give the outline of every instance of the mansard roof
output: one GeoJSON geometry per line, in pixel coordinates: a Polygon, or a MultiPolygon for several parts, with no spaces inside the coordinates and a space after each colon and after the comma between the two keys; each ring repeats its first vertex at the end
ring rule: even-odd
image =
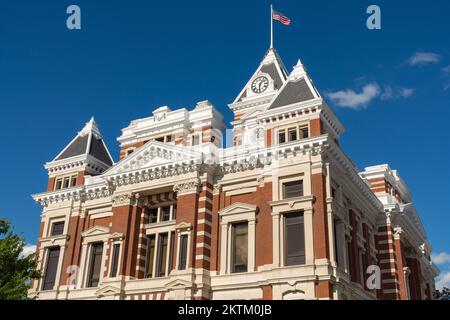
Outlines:
{"type": "Polygon", "coordinates": [[[85,126],[69,144],[54,158],[52,162],[68,159],[84,155],[89,155],[98,160],[109,166],[110,166],[114,163],[112,158],[106,146],[100,133],[93,117],[91,119],[85,126]]]}

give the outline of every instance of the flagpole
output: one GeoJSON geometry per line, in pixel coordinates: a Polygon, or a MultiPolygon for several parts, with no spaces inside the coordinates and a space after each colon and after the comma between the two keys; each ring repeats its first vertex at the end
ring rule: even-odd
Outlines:
{"type": "Polygon", "coordinates": [[[271,3],[270,8],[270,22],[271,26],[270,35],[270,49],[274,48],[273,47],[273,7],[271,3]]]}

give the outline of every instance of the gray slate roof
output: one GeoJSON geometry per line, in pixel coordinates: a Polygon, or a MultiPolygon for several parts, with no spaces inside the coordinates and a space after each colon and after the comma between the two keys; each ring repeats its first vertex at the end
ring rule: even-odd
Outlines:
{"type": "Polygon", "coordinates": [[[60,160],[69,158],[84,154],[86,153],[88,140],[89,136],[87,135],[85,136],[77,136],[75,140],[65,149],[63,153],[58,156],[55,160],[60,160]]]}
{"type": "Polygon", "coordinates": [[[270,75],[270,77],[274,80],[275,88],[278,89],[283,85],[283,81],[280,76],[279,72],[277,71],[276,66],[274,63],[269,63],[271,64],[265,65],[260,69],[262,73],[266,73],[270,75]]]}
{"type": "Polygon", "coordinates": [[[85,127],[57,157],[53,161],[63,160],[82,155],[88,154],[97,159],[110,166],[113,165],[113,161],[104,143],[93,118],[89,123],[87,123],[85,127]]]}
{"type": "Polygon", "coordinates": [[[295,81],[289,81],[275,99],[269,108],[270,109],[276,108],[312,99],[315,97],[309,88],[304,77],[299,80],[295,81]]]}

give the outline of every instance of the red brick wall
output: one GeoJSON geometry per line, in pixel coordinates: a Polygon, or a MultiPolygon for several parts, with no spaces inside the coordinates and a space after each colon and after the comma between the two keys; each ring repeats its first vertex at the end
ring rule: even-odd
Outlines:
{"type": "Polygon", "coordinates": [[[325,258],[329,259],[330,255],[329,256],[328,237],[328,226],[326,210],[326,204],[325,200],[326,196],[326,189],[325,176],[321,174],[313,174],[311,178],[312,186],[312,192],[315,197],[315,201],[313,207],[314,212],[313,217],[314,246],[314,255],[315,259],[321,259],[325,258]]]}
{"type": "MultiPolygon", "coordinates": [[[[192,224],[193,228],[191,235],[190,247],[189,251],[191,255],[188,260],[188,268],[193,267],[195,263],[195,241],[197,229],[196,227],[197,213],[198,195],[194,193],[190,194],[184,195],[177,195],[177,212],[176,223],[179,224],[183,222],[192,224]]],[[[201,241],[205,239],[202,235],[201,237],[197,237],[197,241],[201,241]]]]}
{"type": "Polygon", "coordinates": [[[51,177],[50,179],[49,177],[47,188],[47,192],[53,191],[55,187],[55,185],[56,177],[51,177]]]}
{"type": "Polygon", "coordinates": [[[399,282],[400,298],[402,300],[407,300],[406,281],[403,269],[406,265],[406,263],[403,244],[400,239],[396,239],[395,242],[395,248],[396,256],[398,271],[398,278],[399,282]]]}
{"type": "Polygon", "coordinates": [[[267,129],[266,132],[266,146],[268,147],[272,146],[272,129],[267,129]]]}
{"type": "Polygon", "coordinates": [[[272,182],[266,182],[263,187],[257,187],[256,192],[226,197],[226,202],[225,207],[237,202],[247,203],[250,204],[255,205],[260,209],[257,215],[256,230],[256,267],[267,264],[271,264],[273,261],[272,254],[273,250],[272,225],[271,207],[268,203],[272,198],[272,182]]]}
{"type": "Polygon", "coordinates": [[[314,119],[310,120],[310,134],[312,137],[317,136],[319,136],[324,133],[322,121],[318,118],[316,119],[314,119]]]}

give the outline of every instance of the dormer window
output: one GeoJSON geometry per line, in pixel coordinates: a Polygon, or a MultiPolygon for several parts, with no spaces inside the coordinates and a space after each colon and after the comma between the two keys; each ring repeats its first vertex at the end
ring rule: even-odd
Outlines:
{"type": "Polygon", "coordinates": [[[62,178],[60,178],[56,180],[55,189],[56,190],[60,190],[62,187],[62,178]]]}
{"type": "Polygon", "coordinates": [[[71,179],[70,185],[71,187],[76,186],[77,180],[77,176],[72,176],[71,179]]]}
{"type": "Polygon", "coordinates": [[[297,139],[297,128],[293,127],[295,128],[289,128],[288,130],[288,134],[289,142],[294,141],[298,140],[297,139]]]}
{"type": "Polygon", "coordinates": [[[70,177],[65,177],[64,180],[63,184],[63,188],[65,189],[70,187],[70,177]]]}
{"type": "Polygon", "coordinates": [[[279,144],[296,141],[300,139],[304,139],[309,137],[309,130],[307,125],[304,125],[300,126],[287,127],[280,129],[277,131],[278,143],[279,144]]]}
{"type": "Polygon", "coordinates": [[[302,126],[301,128],[300,126],[300,130],[301,138],[303,138],[304,139],[309,137],[309,133],[308,126],[302,126]]]}
{"type": "Polygon", "coordinates": [[[287,142],[286,141],[286,134],[284,130],[283,131],[279,131],[278,134],[278,142],[279,144],[287,142]]]}
{"type": "Polygon", "coordinates": [[[54,190],[58,190],[65,189],[76,186],[77,182],[77,175],[71,175],[73,176],[69,176],[58,178],[56,179],[55,186],[54,190]]]}

